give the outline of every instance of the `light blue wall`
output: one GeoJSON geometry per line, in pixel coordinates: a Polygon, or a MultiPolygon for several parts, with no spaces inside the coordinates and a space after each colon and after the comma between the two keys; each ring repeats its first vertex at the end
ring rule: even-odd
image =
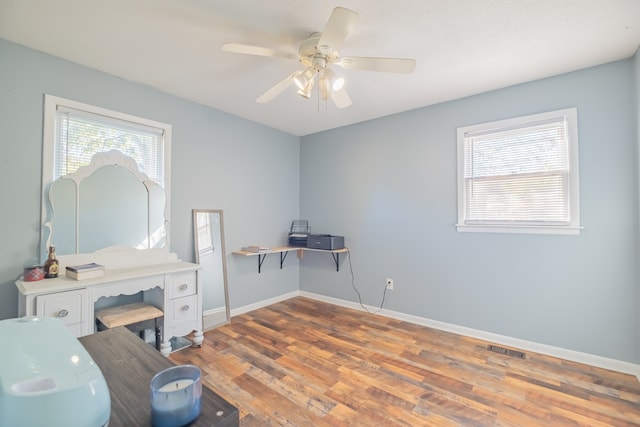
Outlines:
{"type": "MultiPolygon", "coordinates": [[[[366,305],[380,305],[386,276],[395,279],[395,290],[388,293],[384,307],[391,310],[535,342],[632,362],[640,362],[637,313],[638,207],[637,113],[632,60],[626,60],[304,137],[301,141],[301,216],[309,220],[313,231],[343,235],[350,249],[355,281],[366,305]],[[582,232],[579,236],[462,233],[456,232],[456,127],[569,107],[578,107],[579,125],[582,232]]],[[[348,265],[345,261],[339,274],[327,267],[329,262],[319,254],[301,262],[301,290],[357,302],[348,265]]]]}
{"type": "Polygon", "coordinates": [[[143,85],[133,83],[10,43],[0,38],[0,122],[2,154],[0,158],[0,237],[0,319],[17,316],[17,291],[13,282],[22,274],[22,267],[36,263],[39,246],[43,94],[50,94],[171,124],[173,128],[172,159],[171,248],[182,260],[194,260],[192,217],[192,208],[223,209],[224,213],[230,299],[232,308],[246,305],[298,289],[298,269],[295,263],[281,273],[278,263],[265,261],[263,274],[257,275],[254,260],[230,255],[232,250],[256,242],[283,242],[290,220],[299,216],[299,138],[193,103],[182,100],[143,85]]]}
{"type": "Polygon", "coordinates": [[[35,264],[39,246],[42,124],[42,96],[47,93],[173,124],[171,248],[184,260],[193,260],[191,208],[224,209],[225,229],[231,308],[240,307],[300,289],[356,302],[348,262],[343,259],[338,273],[327,254],[306,253],[300,268],[294,257],[280,270],[277,256],[268,256],[259,275],[255,258],[238,258],[229,252],[247,244],[284,243],[291,219],[309,218],[313,231],[344,235],[351,252],[356,284],[366,304],[379,305],[386,277],[394,277],[396,289],[387,295],[385,308],[517,338],[633,362],[640,363],[638,288],[638,149],[639,59],[622,61],[318,134],[299,138],[178,98],[0,40],[0,124],[3,152],[0,158],[0,196],[2,200],[0,228],[0,319],[17,315],[17,292],[13,283],[25,265],[35,264]],[[553,236],[457,233],[454,227],[456,213],[455,129],[459,126],[550,110],[578,106],[579,118],[583,233],[579,236],[553,236]]]}

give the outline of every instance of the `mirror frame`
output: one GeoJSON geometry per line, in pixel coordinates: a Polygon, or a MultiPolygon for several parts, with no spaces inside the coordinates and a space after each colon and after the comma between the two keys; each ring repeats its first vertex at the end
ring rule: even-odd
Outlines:
{"type": "MultiPolygon", "coordinates": [[[[203,330],[212,329],[216,327],[230,322],[231,319],[230,312],[228,287],[226,265],[226,254],[224,236],[224,229],[223,210],[217,209],[193,209],[194,248],[195,254],[195,262],[202,267],[200,256],[200,250],[201,244],[199,240],[199,233],[198,214],[206,213],[211,214],[215,214],[219,216],[219,229],[212,231],[214,237],[218,233],[220,240],[220,249],[217,256],[219,256],[222,268],[221,272],[224,289],[225,315],[225,320],[221,322],[208,326],[207,325],[204,318],[204,308],[203,311],[203,330]]],[[[206,292],[206,284],[199,280],[199,284],[202,288],[203,299],[206,292]]]]}
{"type": "MultiPolygon", "coordinates": [[[[138,169],[137,165],[134,159],[118,150],[111,150],[104,152],[99,152],[94,155],[88,165],[81,167],[71,174],[65,175],[48,184],[43,194],[41,238],[40,256],[42,260],[46,259],[48,247],[53,244],[52,239],[54,231],[53,224],[55,220],[55,214],[51,200],[52,190],[57,183],[66,182],[72,182],[75,187],[75,198],[72,209],[75,213],[75,236],[73,244],[76,254],[81,253],[79,243],[81,239],[80,232],[80,214],[79,210],[81,193],[80,188],[83,181],[92,177],[94,173],[105,167],[115,166],[124,168],[130,172],[133,179],[139,182],[147,191],[146,199],[147,209],[146,219],[147,249],[151,247],[152,234],[150,228],[151,215],[149,211],[151,198],[151,194],[161,189],[164,202],[161,212],[164,232],[163,243],[161,247],[167,250],[170,246],[169,237],[170,214],[169,197],[169,192],[138,169]]],[[[66,255],[59,252],[58,255],[66,255]]]]}

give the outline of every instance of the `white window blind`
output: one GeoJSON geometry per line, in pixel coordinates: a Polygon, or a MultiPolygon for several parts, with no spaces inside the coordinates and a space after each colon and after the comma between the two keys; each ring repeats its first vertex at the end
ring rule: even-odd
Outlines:
{"type": "Polygon", "coordinates": [[[575,135],[575,109],[571,109],[463,128],[458,129],[459,147],[459,202],[458,229],[468,226],[491,227],[521,228],[572,228],[578,225],[577,192],[577,143],[575,135]]]}
{"type": "Polygon", "coordinates": [[[142,172],[164,187],[163,143],[164,129],[108,116],[59,105],[56,108],[55,126],[56,132],[54,139],[54,179],[67,174],[75,172],[79,167],[87,165],[95,153],[113,150],[118,150],[134,159],[142,172]]]}

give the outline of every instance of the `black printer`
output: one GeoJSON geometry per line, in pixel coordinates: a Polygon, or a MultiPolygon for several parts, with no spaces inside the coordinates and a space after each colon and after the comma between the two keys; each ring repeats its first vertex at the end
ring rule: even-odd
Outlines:
{"type": "Polygon", "coordinates": [[[307,238],[307,248],[316,249],[329,250],[344,249],[344,236],[336,236],[328,234],[309,234],[307,238]]]}

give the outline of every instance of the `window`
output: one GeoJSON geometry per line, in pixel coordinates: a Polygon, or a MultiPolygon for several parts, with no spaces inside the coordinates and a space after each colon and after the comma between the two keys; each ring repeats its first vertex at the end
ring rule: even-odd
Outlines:
{"type": "MultiPolygon", "coordinates": [[[[89,164],[94,154],[105,151],[118,150],[134,159],[139,169],[164,189],[165,220],[169,222],[170,190],[170,168],[171,126],[166,124],[73,101],[52,96],[46,94],[44,103],[42,196],[41,211],[42,224],[46,224],[49,216],[48,211],[47,190],[51,182],[64,175],[75,172],[78,168],[89,164]]],[[[44,226],[42,239],[46,230],[44,226]]]]}
{"type": "Polygon", "coordinates": [[[170,150],[170,137],[171,129],[169,125],[52,96],[45,95],[45,113],[43,178],[45,185],[61,176],[75,172],[79,167],[87,165],[95,153],[113,150],[118,150],[134,159],[139,169],[164,188],[168,189],[168,154],[170,150]]]}
{"type": "Polygon", "coordinates": [[[579,234],[579,210],[577,115],[576,108],[562,110],[500,121],[458,128],[458,231],[514,232],[523,233],[579,234]]]}
{"type": "Polygon", "coordinates": [[[200,255],[202,255],[209,252],[213,252],[214,250],[212,238],[213,234],[212,225],[210,220],[210,216],[208,212],[197,212],[197,228],[198,250],[200,255]]]}

